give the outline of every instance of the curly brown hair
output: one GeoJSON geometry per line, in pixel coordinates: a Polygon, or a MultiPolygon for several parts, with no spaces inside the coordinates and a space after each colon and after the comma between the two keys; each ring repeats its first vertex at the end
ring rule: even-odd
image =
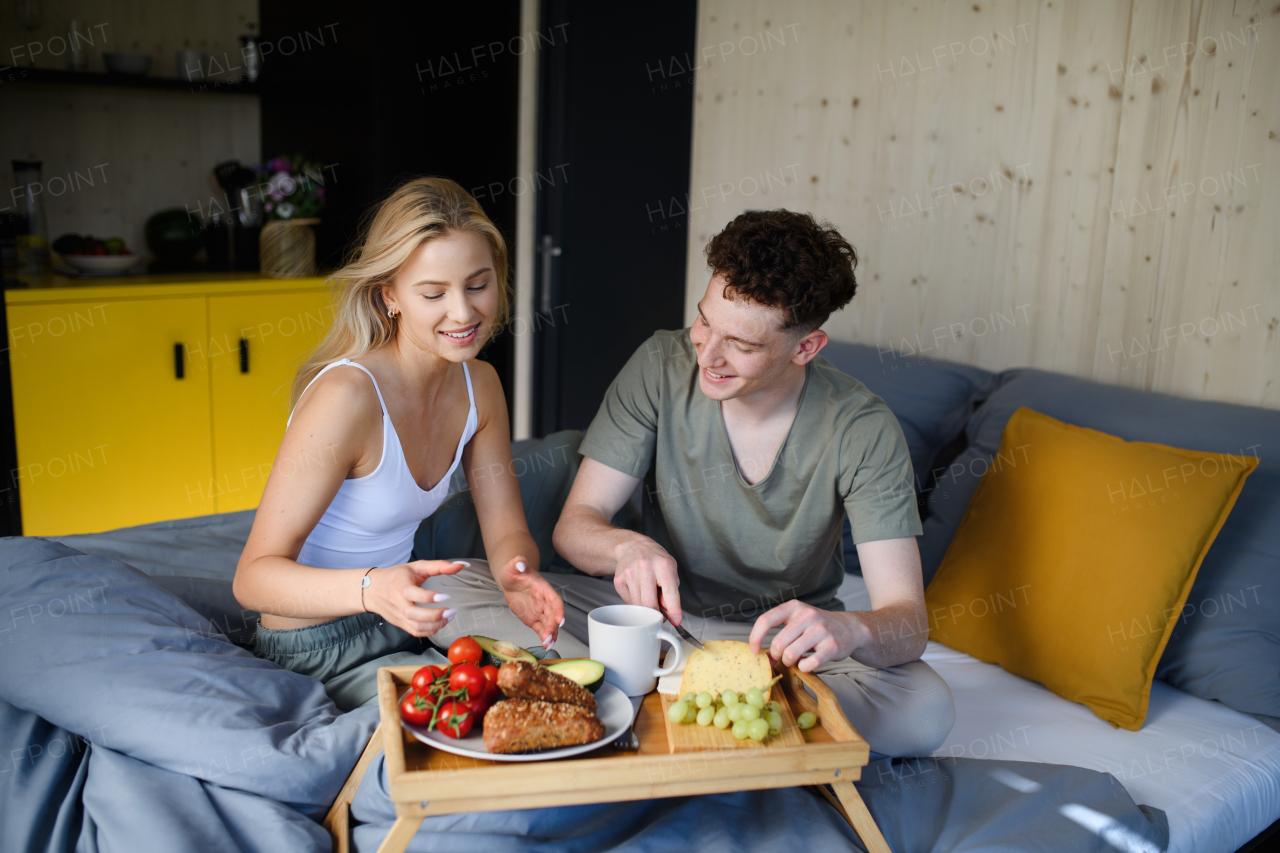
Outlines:
{"type": "Polygon", "coordinates": [[[855,295],[857,255],[853,246],[830,224],[817,222],[810,214],[779,210],[747,212],[739,215],[708,243],[705,254],[712,271],[725,277],[724,297],[729,300],[739,296],[761,305],[782,309],[788,317],[782,328],[807,333],[820,327],[830,315],[850,302],[855,295]]]}

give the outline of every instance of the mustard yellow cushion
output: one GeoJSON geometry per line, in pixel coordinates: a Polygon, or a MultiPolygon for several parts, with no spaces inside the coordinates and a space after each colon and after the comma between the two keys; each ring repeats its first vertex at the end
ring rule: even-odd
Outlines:
{"type": "Polygon", "coordinates": [[[1145,442],[1130,442],[1090,429],[1073,426],[1022,407],[1008,421],[998,453],[984,477],[936,575],[926,591],[931,638],[1041,684],[1120,727],[1138,731],[1145,718],[1156,667],[1204,557],[1259,459],[1249,456],[1198,452],[1145,442]]]}

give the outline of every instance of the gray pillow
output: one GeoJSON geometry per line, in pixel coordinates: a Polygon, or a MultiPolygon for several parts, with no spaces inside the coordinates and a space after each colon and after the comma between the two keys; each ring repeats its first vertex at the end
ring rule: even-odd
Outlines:
{"type": "Polygon", "coordinates": [[[1280,642],[1280,599],[1274,587],[1280,560],[1280,412],[1223,403],[1190,400],[1099,383],[1046,371],[1019,369],[1002,373],[1000,386],[976,412],[967,427],[969,446],[939,477],[921,542],[926,584],[932,579],[996,450],[1009,417],[1021,405],[1074,425],[1091,428],[1128,440],[1154,442],[1192,450],[1261,457],[1261,464],[1247,479],[1236,504],[1206,556],[1158,668],[1156,676],[1193,695],[1223,703],[1246,713],[1280,717],[1280,666],[1276,666],[1280,642]]]}
{"type": "Polygon", "coordinates": [[[930,467],[937,453],[961,434],[973,413],[975,404],[990,395],[998,385],[998,375],[983,369],[925,356],[905,357],[870,346],[844,343],[831,343],[822,350],[822,355],[841,371],[859,380],[886,403],[898,419],[908,443],[918,491],[923,491],[929,485],[930,467]]]}

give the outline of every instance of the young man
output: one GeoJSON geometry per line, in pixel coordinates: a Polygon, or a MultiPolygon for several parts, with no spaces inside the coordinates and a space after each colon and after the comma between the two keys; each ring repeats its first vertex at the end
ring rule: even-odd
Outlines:
{"type": "Polygon", "coordinates": [[[741,214],[709,243],[706,254],[713,273],[691,329],[657,333],[635,353],[611,386],[579,450],[584,457],[554,534],[555,550],[585,574],[612,579],[612,591],[578,581],[562,588],[566,604],[584,610],[619,600],[662,610],[702,639],[744,639],[785,664],[819,674],[835,692],[852,723],[879,754],[925,756],[943,744],[955,718],[947,684],[920,659],[927,637],[921,569],[915,537],[921,533],[908,450],[896,418],[880,399],[818,355],[829,339],[819,326],[854,297],[856,254],[839,233],[805,215],[782,210],[741,214]],[[840,529],[847,511],[873,609],[849,614],[835,595],[844,577],[840,529]],[[609,523],[644,479],[643,532],[620,529],[609,523]]]}
{"type": "MultiPolygon", "coordinates": [[[[706,248],[712,275],[691,329],[657,332],[639,348],[613,382],[586,436],[558,432],[516,457],[513,463],[542,570],[564,599],[566,620],[555,647],[567,657],[587,655],[587,615],[593,608],[622,601],[662,609],[701,640],[738,639],[823,678],[874,752],[896,756],[926,756],[942,745],[955,719],[947,684],[920,658],[927,640],[920,560],[914,537],[921,533],[907,444],[894,416],[880,399],[818,355],[828,339],[819,326],[854,297],[856,254],[839,233],[805,215],[782,210],[741,214],[706,248]],[[844,578],[840,530],[848,512],[872,609],[849,614],[835,595],[844,578]],[[611,524],[644,480],[642,533],[611,524]],[[580,571],[560,571],[552,562],[556,552],[580,571]]],[[[434,638],[442,646],[458,635],[477,633],[536,645],[536,639],[512,613],[487,569],[478,563],[454,575],[434,578],[432,588],[450,595],[458,617],[434,638]]],[[[416,558],[454,558],[484,554],[474,510],[465,491],[424,522],[415,541],[416,558]]]]}

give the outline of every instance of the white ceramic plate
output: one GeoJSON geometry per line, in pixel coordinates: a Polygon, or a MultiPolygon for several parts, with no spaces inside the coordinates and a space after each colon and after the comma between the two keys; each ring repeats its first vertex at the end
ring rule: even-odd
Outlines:
{"type": "Polygon", "coordinates": [[[441,750],[463,756],[501,762],[535,762],[572,756],[587,752],[612,743],[631,725],[634,713],[632,702],[622,691],[612,684],[604,683],[594,695],[597,702],[597,715],[605,727],[604,735],[598,740],[590,743],[533,753],[517,754],[492,754],[487,751],[480,729],[475,730],[466,737],[459,739],[451,738],[437,731],[410,725],[401,719],[402,726],[419,740],[441,750]]]}
{"type": "Polygon", "coordinates": [[[145,259],[137,255],[129,255],[127,256],[61,256],[66,263],[75,268],[87,272],[122,272],[137,265],[145,259]]]}

